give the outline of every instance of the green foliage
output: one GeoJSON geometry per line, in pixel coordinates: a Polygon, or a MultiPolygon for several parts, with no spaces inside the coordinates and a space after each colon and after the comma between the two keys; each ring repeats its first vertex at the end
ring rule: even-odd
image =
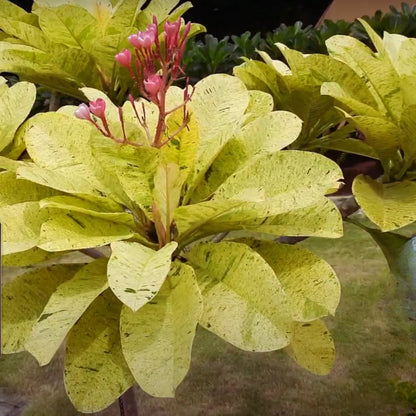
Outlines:
{"type": "MultiPolygon", "coordinates": [[[[159,30],[163,31],[163,26],[166,20],[175,20],[192,6],[188,1],[177,7],[178,1],[167,1],[153,0],[142,10],[145,1],[124,0],[117,2],[103,2],[35,1],[32,13],[28,13],[6,0],[0,0],[0,30],[8,35],[0,41],[0,72],[10,72],[18,74],[20,78],[43,85],[52,90],[83,100],[84,96],[78,88],[86,86],[105,91],[114,102],[122,103],[128,91],[134,92],[133,81],[125,69],[116,63],[114,56],[123,49],[129,47],[127,36],[140,30],[144,30],[152,20],[153,15],[157,17],[159,30]]],[[[202,26],[194,24],[190,33],[194,34],[203,31],[202,26]]]]}
{"type": "MultiPolygon", "coordinates": [[[[273,110],[270,95],[249,91],[238,78],[226,75],[213,75],[198,83],[188,108],[190,118],[186,128],[160,148],[149,146],[143,125],[134,124],[130,102],[124,106],[126,134],[134,145],[124,145],[105,137],[90,124],[71,115],[75,108],[67,107],[55,113],[38,114],[26,122],[23,136],[29,159],[18,161],[2,158],[0,180],[14,187],[0,187],[0,219],[3,225],[3,249],[12,264],[29,263],[40,267],[21,275],[3,286],[2,344],[5,352],[11,353],[27,349],[43,366],[51,360],[62,341],[66,338],[65,383],[68,394],[77,409],[84,412],[97,412],[110,404],[135,382],[152,395],[171,398],[189,369],[192,345],[198,323],[241,349],[253,351],[270,351],[284,348],[300,365],[318,374],[327,374],[334,360],[333,342],[320,318],[334,313],[339,301],[340,287],[333,270],[326,262],[304,249],[259,239],[287,235],[323,235],[334,237],[342,235],[341,215],[326,195],[337,189],[342,175],[335,163],[319,154],[282,149],[295,141],[301,130],[301,122],[295,114],[273,110]],[[85,264],[52,266],[47,270],[39,264],[45,257],[80,250],[88,254],[94,248],[94,257],[104,256],[85,264]],[[252,238],[218,242],[217,234],[243,230],[252,238]]],[[[88,88],[81,91],[91,99],[102,98],[106,101],[108,123],[113,131],[118,130],[116,107],[102,92],[88,88]]],[[[149,129],[157,124],[157,109],[155,104],[141,100],[136,108],[146,111],[149,129]]],[[[168,108],[175,108],[183,98],[183,91],[173,87],[167,97],[168,108]]],[[[166,123],[171,131],[183,121],[180,109],[168,113],[166,123]]]]}

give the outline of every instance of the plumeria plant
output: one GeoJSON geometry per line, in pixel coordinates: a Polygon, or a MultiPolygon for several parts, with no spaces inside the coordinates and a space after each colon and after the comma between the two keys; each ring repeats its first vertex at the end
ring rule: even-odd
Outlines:
{"type": "Polygon", "coordinates": [[[157,35],[158,20],[127,38],[132,48],[124,48],[114,58],[135,84],[142,97],[130,97],[121,107],[114,104],[103,92],[90,88],[80,89],[90,103],[63,107],[59,111],[34,115],[20,127],[29,159],[17,161],[0,157],[0,220],[3,226],[3,264],[8,267],[29,265],[33,267],[3,286],[2,347],[4,354],[27,350],[43,365],[48,364],[66,339],[64,379],[68,395],[79,412],[95,412],[108,406],[135,383],[153,396],[172,397],[189,369],[193,340],[198,324],[237,347],[252,352],[284,350],[302,366],[318,374],[328,374],[334,359],[334,343],[321,317],[335,313],[341,291],[335,273],[325,261],[301,247],[276,243],[277,236],[306,236],[339,237],[342,233],[342,219],[336,207],[326,195],[338,189],[342,175],[337,164],[319,154],[285,149],[300,133],[303,125],[297,115],[284,111],[273,111],[272,97],[265,92],[249,91],[237,77],[216,74],[183,89],[171,85],[185,73],[180,62],[191,27],[179,19],[164,23],[163,43],[157,35]],[[84,253],[77,264],[73,252],[84,253]]]}

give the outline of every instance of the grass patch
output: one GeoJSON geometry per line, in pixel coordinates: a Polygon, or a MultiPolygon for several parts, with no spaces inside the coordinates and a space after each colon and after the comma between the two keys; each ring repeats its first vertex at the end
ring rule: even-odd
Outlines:
{"type": "MultiPolygon", "coordinates": [[[[342,297],[336,316],[325,320],[334,337],[337,350],[337,359],[331,375],[322,377],[311,374],[296,365],[283,352],[257,354],[240,351],[207,331],[200,329],[197,334],[190,373],[178,389],[176,400],[153,398],[138,390],[139,415],[152,416],[317,416],[377,416],[404,415],[411,409],[395,395],[392,379],[416,381],[416,369],[411,359],[416,357],[416,337],[415,322],[409,319],[409,300],[405,283],[394,280],[388,271],[386,262],[379,249],[369,236],[352,225],[347,224],[344,237],[338,240],[308,239],[301,244],[328,261],[336,270],[342,285],[342,297]]],[[[26,402],[24,416],[79,416],[65,396],[62,379],[62,354],[48,366],[40,368],[34,359],[25,353],[1,357],[0,362],[0,383],[7,388],[7,393],[26,402]]],[[[99,415],[119,415],[116,405],[99,415]]]]}

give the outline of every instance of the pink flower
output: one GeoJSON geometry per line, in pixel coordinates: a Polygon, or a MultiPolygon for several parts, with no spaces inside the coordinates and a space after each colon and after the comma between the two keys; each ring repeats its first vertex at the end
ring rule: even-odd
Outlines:
{"type": "Polygon", "coordinates": [[[144,31],[140,31],[136,34],[133,34],[128,37],[129,42],[137,49],[146,48],[144,49],[149,49],[154,45],[157,34],[157,28],[155,24],[149,24],[148,28],[144,31]]]}
{"type": "Polygon", "coordinates": [[[131,61],[132,56],[130,51],[128,49],[124,49],[123,51],[115,55],[116,61],[121,65],[126,67],[130,67],[131,61]]]}
{"type": "Polygon", "coordinates": [[[101,119],[105,118],[105,116],[106,102],[101,98],[99,98],[95,101],[90,101],[89,108],[91,113],[95,115],[97,117],[101,119]]]}
{"type": "Polygon", "coordinates": [[[165,29],[165,40],[167,47],[173,48],[172,47],[177,47],[179,40],[179,34],[181,23],[180,17],[177,21],[172,23],[168,21],[167,20],[164,27],[165,29]]]}
{"type": "Polygon", "coordinates": [[[74,113],[77,118],[85,120],[91,120],[90,111],[89,107],[84,103],[81,103],[78,108],[74,113]]]}
{"type": "Polygon", "coordinates": [[[148,77],[144,82],[145,89],[149,96],[154,97],[156,96],[163,86],[163,81],[161,76],[153,74],[148,77]]]}

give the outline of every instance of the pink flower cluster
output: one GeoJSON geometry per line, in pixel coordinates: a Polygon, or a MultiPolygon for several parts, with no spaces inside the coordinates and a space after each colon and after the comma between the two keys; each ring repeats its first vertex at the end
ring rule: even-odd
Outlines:
{"type": "MultiPolygon", "coordinates": [[[[185,24],[181,32],[181,18],[174,22],[167,21],[164,26],[163,42],[159,41],[157,20],[154,16],[153,21],[144,31],[140,31],[127,37],[134,50],[134,57],[129,49],[125,49],[116,55],[115,60],[128,70],[141,96],[157,105],[159,112],[158,121],[154,135],[150,134],[146,119],[145,107],[142,105],[142,115],[140,115],[136,107],[136,102],[132,96],[129,97],[138,121],[145,130],[148,137],[149,144],[160,148],[186,127],[189,120],[189,115],[186,109],[186,104],[190,101],[193,91],[189,93],[188,78],[184,91],[182,104],[172,109],[166,110],[166,93],[175,80],[185,74],[181,64],[186,44],[186,40],[191,28],[191,22],[185,24]],[[166,117],[174,111],[183,107],[183,124],[175,133],[167,132],[166,117]]],[[[75,112],[76,117],[92,122],[100,131],[104,135],[118,142],[134,144],[129,142],[126,137],[121,107],[119,110],[120,121],[122,125],[124,138],[119,140],[111,134],[105,115],[105,100],[98,99],[87,104],[81,104],[75,112]],[[97,123],[97,119],[101,120],[102,127],[97,123]]]]}
{"type": "Polygon", "coordinates": [[[161,97],[177,78],[184,73],[181,65],[181,61],[184,53],[186,42],[191,26],[190,22],[185,25],[181,35],[181,21],[180,17],[176,22],[171,22],[167,21],[164,26],[164,44],[161,45],[158,35],[157,22],[155,17],[152,24],[150,24],[145,31],[141,31],[128,37],[129,42],[134,48],[135,56],[133,60],[134,62],[135,71],[133,71],[132,64],[132,54],[128,48],[116,55],[116,59],[119,64],[127,68],[135,81],[140,94],[156,104],[160,103],[161,97]]]}

